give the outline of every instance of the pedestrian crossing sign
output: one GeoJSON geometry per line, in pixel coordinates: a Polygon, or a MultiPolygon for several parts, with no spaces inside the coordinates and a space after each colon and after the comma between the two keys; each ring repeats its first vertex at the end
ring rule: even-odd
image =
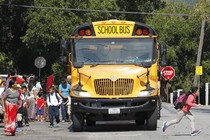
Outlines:
{"type": "Polygon", "coordinates": [[[196,66],[196,75],[202,75],[203,73],[203,71],[202,66],[196,66]]]}

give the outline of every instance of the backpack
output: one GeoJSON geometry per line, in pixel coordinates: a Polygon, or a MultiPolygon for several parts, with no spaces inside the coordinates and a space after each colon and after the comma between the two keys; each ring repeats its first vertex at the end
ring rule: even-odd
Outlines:
{"type": "Polygon", "coordinates": [[[182,109],[183,105],[184,106],[189,95],[190,94],[184,93],[178,97],[174,103],[174,107],[177,111],[177,109],[182,109]]]}
{"type": "MultiPolygon", "coordinates": [[[[58,93],[55,93],[56,98],[59,104],[59,100],[58,93]]],[[[48,94],[49,102],[51,102],[50,94],[48,94]]],[[[58,106],[59,108],[60,110],[60,105],[58,106]]]]}
{"type": "MultiPolygon", "coordinates": [[[[56,98],[59,104],[59,98],[57,94],[59,93],[55,93],[56,98]]],[[[49,102],[51,102],[50,94],[48,94],[49,102]]]]}

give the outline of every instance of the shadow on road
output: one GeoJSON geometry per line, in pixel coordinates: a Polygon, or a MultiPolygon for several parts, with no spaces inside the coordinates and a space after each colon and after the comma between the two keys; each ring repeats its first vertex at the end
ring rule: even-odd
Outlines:
{"type": "Polygon", "coordinates": [[[188,137],[192,135],[190,134],[176,134],[171,136],[184,136],[188,137]]]}
{"type": "MultiPolygon", "coordinates": [[[[125,123],[121,122],[118,123],[114,122],[96,122],[98,123],[94,126],[84,126],[83,128],[83,132],[105,132],[122,131],[142,131],[140,130],[144,131],[147,130],[147,129],[146,125],[136,125],[134,121],[134,123],[123,122],[125,123]]],[[[72,125],[70,125],[68,129],[69,129],[70,132],[73,132],[72,125]]]]}

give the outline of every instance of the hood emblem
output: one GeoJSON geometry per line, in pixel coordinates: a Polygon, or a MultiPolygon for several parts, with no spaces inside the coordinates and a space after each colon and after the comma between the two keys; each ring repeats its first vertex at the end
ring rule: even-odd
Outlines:
{"type": "Polygon", "coordinates": [[[111,77],[112,82],[113,81],[116,81],[117,79],[117,75],[116,77],[115,75],[111,77]]]}

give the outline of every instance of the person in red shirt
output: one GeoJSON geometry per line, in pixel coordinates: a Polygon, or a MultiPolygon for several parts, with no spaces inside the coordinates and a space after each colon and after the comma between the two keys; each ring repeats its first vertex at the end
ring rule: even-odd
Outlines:
{"type": "Polygon", "coordinates": [[[37,100],[37,121],[39,121],[43,122],[44,118],[44,108],[46,103],[43,96],[41,94],[40,96],[37,100]]]}
{"type": "Polygon", "coordinates": [[[54,77],[55,76],[51,75],[47,77],[46,86],[46,91],[49,92],[50,87],[54,85],[54,77]]]}
{"type": "Polygon", "coordinates": [[[194,136],[195,136],[201,132],[200,130],[196,130],[195,127],[194,117],[190,111],[191,107],[198,107],[199,105],[200,104],[196,104],[196,97],[199,96],[200,92],[201,91],[197,88],[199,87],[194,87],[189,91],[189,95],[184,106],[180,109],[176,118],[177,119],[172,120],[168,122],[164,121],[163,123],[162,130],[164,133],[165,131],[168,127],[172,125],[177,124],[181,121],[184,116],[185,116],[190,120],[192,132],[191,135],[194,136]]]}

